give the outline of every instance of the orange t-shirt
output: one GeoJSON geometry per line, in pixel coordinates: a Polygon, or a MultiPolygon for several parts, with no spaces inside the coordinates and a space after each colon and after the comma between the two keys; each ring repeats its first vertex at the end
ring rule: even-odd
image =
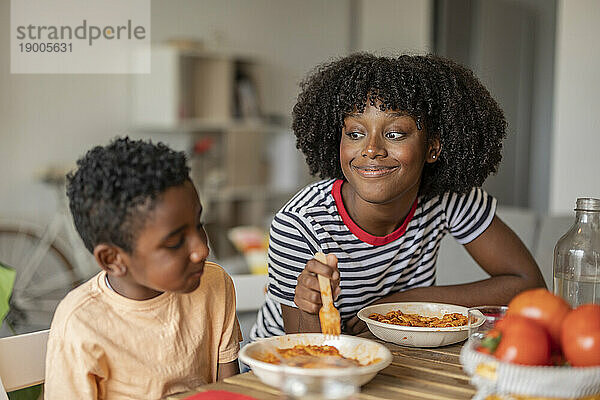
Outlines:
{"type": "Polygon", "coordinates": [[[50,400],[87,399],[156,399],[216,381],[217,363],[227,363],[237,359],[241,335],[236,315],[235,292],[232,280],[219,265],[207,262],[199,286],[194,292],[186,294],[164,293],[152,299],[140,301],[125,298],[108,287],[105,280],[106,273],[102,272],[69,293],[57,308],[52,324],[48,343],[46,361],[45,398],[50,400]]]}

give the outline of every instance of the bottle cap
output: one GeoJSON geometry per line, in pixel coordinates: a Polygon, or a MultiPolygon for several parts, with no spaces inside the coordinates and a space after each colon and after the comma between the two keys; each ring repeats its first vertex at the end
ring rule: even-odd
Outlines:
{"type": "Polygon", "coordinates": [[[575,212],[576,211],[600,211],[600,199],[592,198],[578,198],[576,204],[575,212]]]}

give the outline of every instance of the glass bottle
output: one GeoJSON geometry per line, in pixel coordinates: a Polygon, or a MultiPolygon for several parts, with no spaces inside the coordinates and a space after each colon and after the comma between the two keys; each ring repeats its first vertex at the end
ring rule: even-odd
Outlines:
{"type": "Polygon", "coordinates": [[[600,199],[590,198],[578,198],[575,209],[576,215],[574,224],[565,235],[560,238],[555,247],[553,268],[554,280],[554,293],[562,297],[573,307],[587,303],[600,304],[600,199]]]}

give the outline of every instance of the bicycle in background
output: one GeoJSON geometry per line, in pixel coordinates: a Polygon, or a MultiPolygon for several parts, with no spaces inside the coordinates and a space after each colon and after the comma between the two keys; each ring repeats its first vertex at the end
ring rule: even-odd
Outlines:
{"type": "Polygon", "coordinates": [[[68,292],[97,272],[93,256],[88,252],[75,230],[68,209],[68,203],[65,192],[65,173],[50,168],[43,176],[42,181],[52,186],[57,197],[59,206],[49,223],[45,226],[22,220],[0,220],[0,264],[10,267],[17,272],[9,304],[10,308],[0,332],[0,336],[25,333],[49,328],[53,314],[58,304],[68,292]]]}

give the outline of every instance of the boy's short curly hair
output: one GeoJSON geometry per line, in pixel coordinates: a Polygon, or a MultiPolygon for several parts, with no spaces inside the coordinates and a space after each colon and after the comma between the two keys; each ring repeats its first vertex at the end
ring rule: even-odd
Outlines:
{"type": "Polygon", "coordinates": [[[475,186],[481,186],[489,174],[496,172],[501,158],[502,142],[505,136],[506,124],[502,110],[487,90],[469,70],[447,59],[432,55],[420,56],[402,55],[396,58],[375,56],[370,54],[358,53],[318,66],[301,84],[301,91],[293,111],[293,129],[297,139],[297,147],[304,153],[311,173],[322,178],[343,178],[339,155],[339,147],[346,114],[357,111],[362,113],[367,103],[377,105],[383,110],[399,110],[407,112],[416,119],[420,118],[428,133],[428,140],[439,138],[441,145],[441,153],[437,162],[425,165],[420,186],[420,195],[427,199],[448,191],[463,193],[475,186]]]}
{"type": "Polygon", "coordinates": [[[109,243],[118,246],[127,252],[132,252],[137,233],[143,226],[144,218],[154,207],[157,197],[169,187],[181,185],[189,178],[189,168],[186,164],[186,157],[184,153],[174,151],[162,143],[154,144],[150,141],[132,140],[126,137],[114,139],[108,146],[97,146],[87,152],[77,163],[77,171],[67,174],[67,193],[70,209],[77,229],[87,249],[92,253],[95,246],[100,243],[109,243]]]}

